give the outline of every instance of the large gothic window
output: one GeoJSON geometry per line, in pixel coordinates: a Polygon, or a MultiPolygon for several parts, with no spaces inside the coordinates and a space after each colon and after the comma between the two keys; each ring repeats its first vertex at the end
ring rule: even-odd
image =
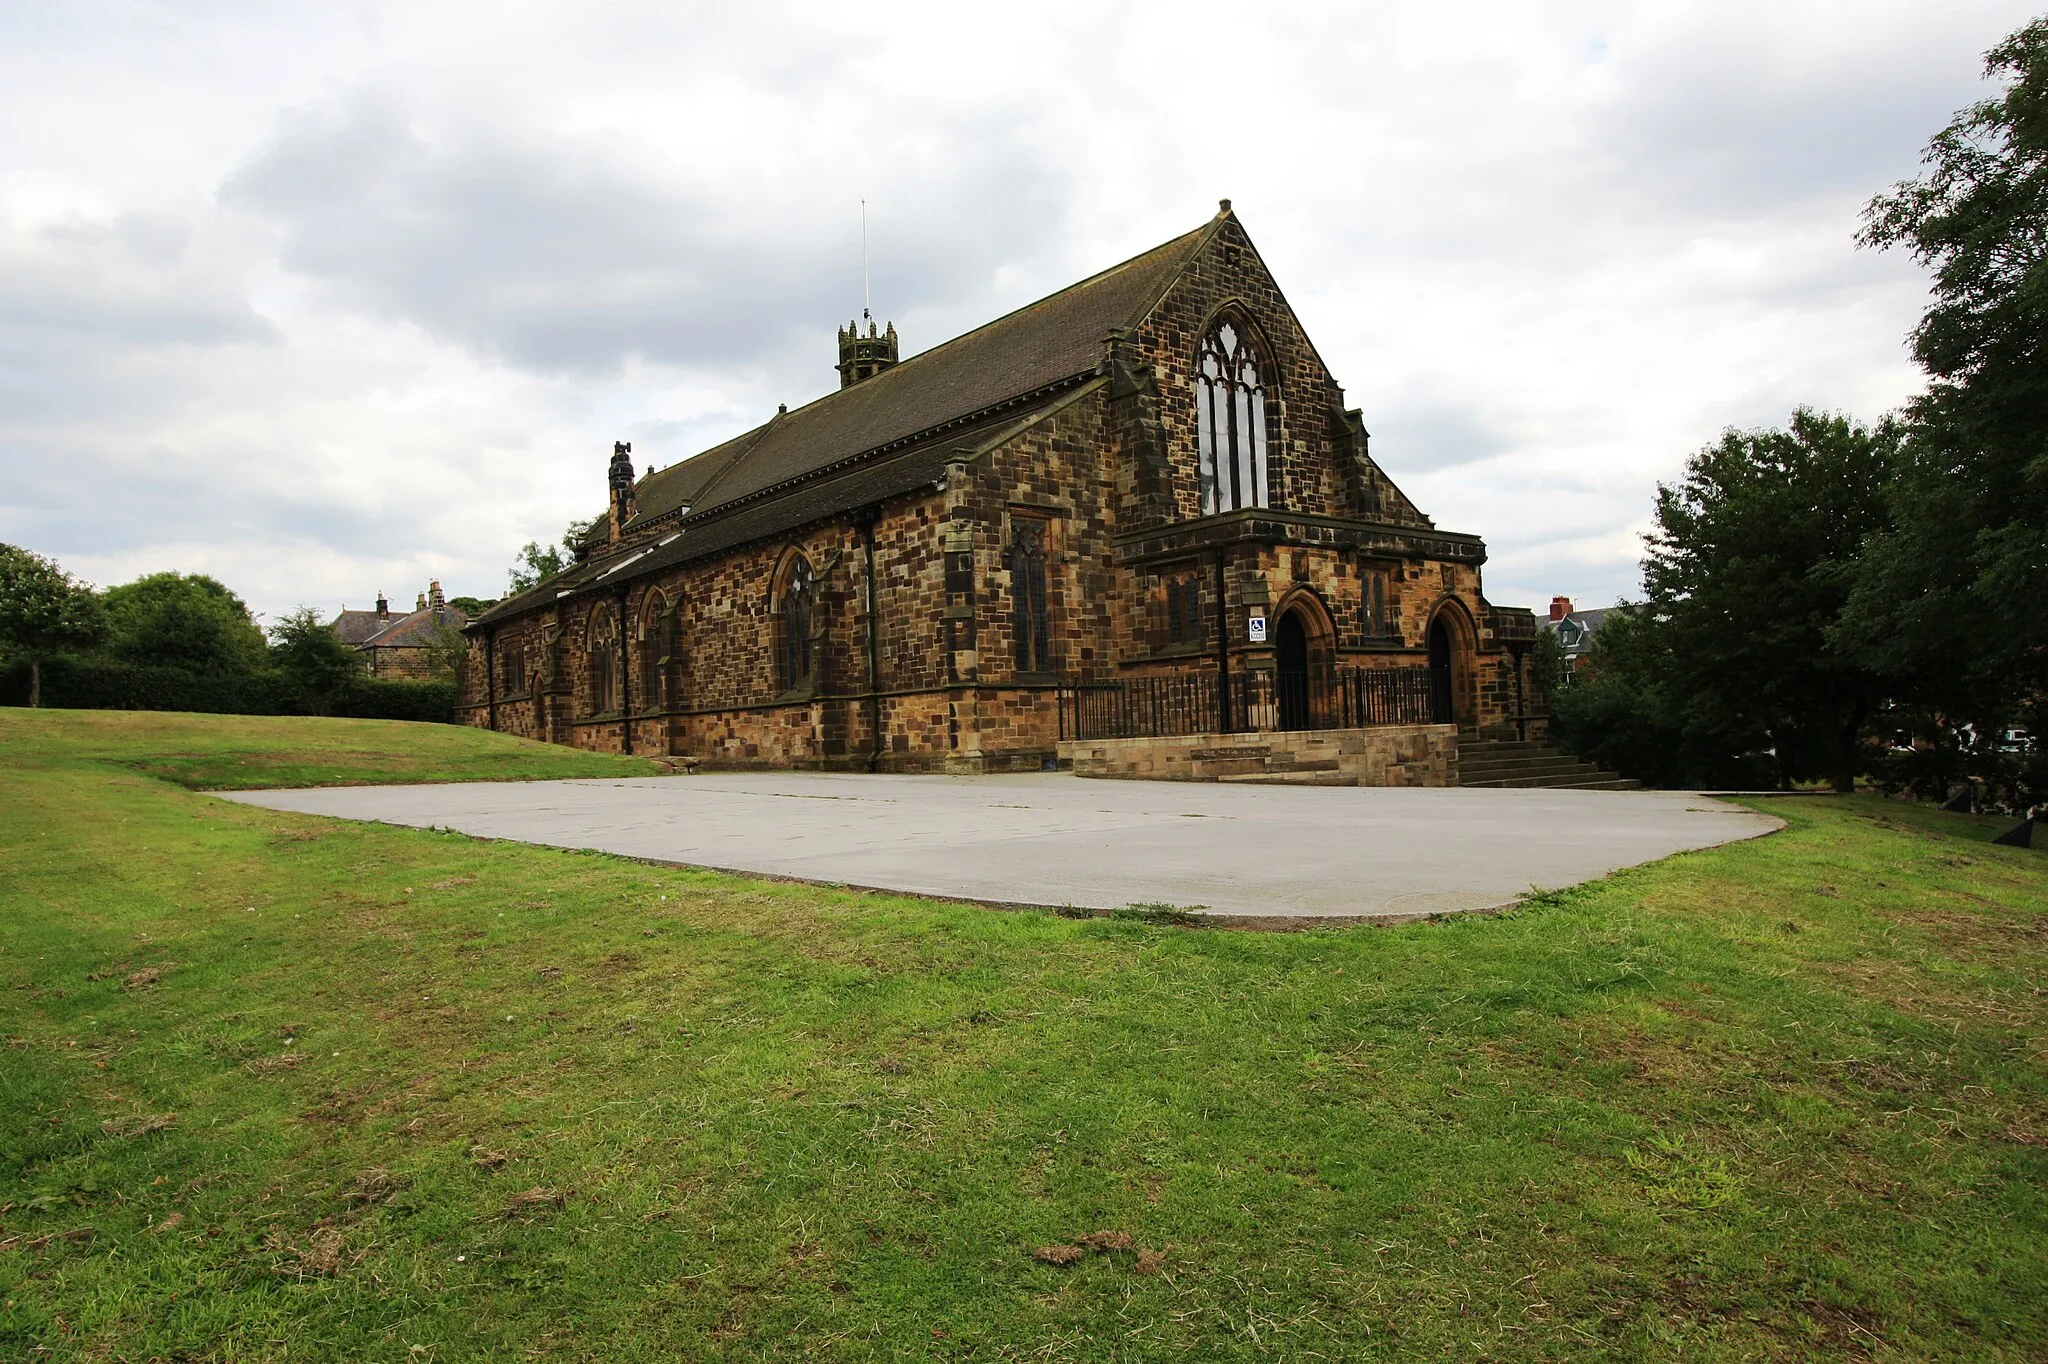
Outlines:
{"type": "Polygon", "coordinates": [[[807,559],[798,554],[788,569],[779,602],[777,652],[778,682],[782,690],[792,690],[809,684],[813,678],[812,631],[816,592],[814,573],[807,559]]]}
{"type": "Polygon", "coordinates": [[[1013,612],[1013,644],[1016,670],[1023,673],[1044,673],[1052,671],[1047,604],[1047,571],[1046,558],[1048,523],[1038,517],[1013,516],[1013,537],[1009,555],[1013,612]]]}
{"type": "Polygon", "coordinates": [[[1268,504],[1266,394],[1253,347],[1238,325],[1227,321],[1217,326],[1203,343],[1197,363],[1195,381],[1197,405],[1200,491],[1202,515],[1268,504]]]}
{"type": "Polygon", "coordinates": [[[596,716],[616,710],[619,674],[618,635],[614,611],[604,602],[593,606],[586,634],[586,662],[588,677],[588,713],[596,716]]]}

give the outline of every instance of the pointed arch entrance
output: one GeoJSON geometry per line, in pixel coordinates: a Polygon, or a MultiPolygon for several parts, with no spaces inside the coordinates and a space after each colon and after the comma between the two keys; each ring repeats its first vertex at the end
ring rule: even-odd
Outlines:
{"type": "Polygon", "coordinates": [[[1333,660],[1334,627],[1326,608],[1311,592],[1296,591],[1283,598],[1277,608],[1274,629],[1274,695],[1277,727],[1283,730],[1309,729],[1316,725],[1333,660]]]}
{"type": "Polygon", "coordinates": [[[1473,684],[1473,669],[1476,634],[1465,608],[1453,597],[1442,602],[1433,614],[1426,634],[1432,701],[1432,722],[1441,724],[1454,723],[1464,730],[1476,727],[1476,697],[1473,684]]]}

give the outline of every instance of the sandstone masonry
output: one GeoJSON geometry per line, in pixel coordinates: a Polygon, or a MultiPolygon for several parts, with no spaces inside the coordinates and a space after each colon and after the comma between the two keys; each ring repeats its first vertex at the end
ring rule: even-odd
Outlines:
{"type": "MultiPolygon", "coordinates": [[[[571,571],[497,606],[472,625],[460,700],[468,723],[584,748],[688,756],[711,765],[980,772],[1112,761],[1102,744],[1062,744],[1062,690],[1180,677],[1195,695],[1218,677],[1259,682],[1278,698],[1351,669],[1399,669],[1427,675],[1439,714],[1351,738],[1344,771],[1370,784],[1454,782],[1456,733],[1525,734],[1541,706],[1526,665],[1534,617],[1484,600],[1482,541],[1435,527],[1372,461],[1368,436],[1228,205],[1202,229],[900,364],[894,330],[841,329],[841,390],[675,466],[635,477],[626,445],[614,451],[608,508],[571,571]]],[[[1149,743],[1127,761],[1193,770],[1182,755],[1203,746],[1149,743]]]]}

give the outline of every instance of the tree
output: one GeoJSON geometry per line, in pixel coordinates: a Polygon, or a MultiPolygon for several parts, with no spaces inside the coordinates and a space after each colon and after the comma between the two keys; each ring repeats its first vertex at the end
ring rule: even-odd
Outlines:
{"type": "Polygon", "coordinates": [[[529,541],[520,551],[508,573],[510,595],[524,592],[561,573],[579,558],[582,541],[596,522],[592,520],[570,521],[561,539],[559,548],[553,545],[543,548],[537,541],[529,541]]]}
{"type": "Polygon", "coordinates": [[[103,597],[109,624],[109,650],[117,657],[135,663],[171,665],[195,672],[249,672],[265,665],[265,639],[244,602],[211,576],[161,572],[107,590],[103,597]]]}
{"type": "Polygon", "coordinates": [[[301,607],[282,618],[271,630],[271,661],[296,686],[315,715],[325,713],[334,696],[362,676],[363,664],[360,653],[343,643],[312,607],[301,607]]]}
{"type": "Polygon", "coordinates": [[[1778,763],[1780,783],[1824,774],[1839,791],[1853,790],[1864,728],[1886,696],[1886,685],[1871,666],[1831,634],[1857,578],[1862,542],[1890,525],[1887,494],[1902,435],[1890,421],[1871,427],[1801,408],[1784,431],[1725,432],[1721,442],[1692,456],[1679,483],[1657,487],[1656,520],[1644,566],[1648,616],[1665,636],[1671,695],[1687,725],[1711,732],[1765,734],[1778,763]]]}
{"type": "Polygon", "coordinates": [[[1986,56],[1986,77],[2007,82],[2002,94],[1964,109],[1931,141],[1923,158],[1927,173],[1871,200],[1860,241],[1876,248],[1900,247],[1933,271],[1932,302],[1911,337],[1913,353],[1930,378],[1929,388],[1905,410],[1910,436],[1891,500],[1893,526],[1874,537],[1836,636],[1888,677],[1900,695],[1979,735],[1997,734],[2048,692],[2048,16],[2020,28],[1986,56]]]}
{"type": "Polygon", "coordinates": [[[420,640],[431,674],[441,678],[453,678],[469,651],[469,639],[460,626],[447,619],[439,619],[421,631],[420,640]]]}
{"type": "Polygon", "coordinates": [[[1723,707],[1699,702],[1676,663],[1673,627],[1643,607],[1616,607],[1593,636],[1590,651],[1568,683],[1550,692],[1553,730],[1557,742],[1568,751],[1654,786],[1752,788],[1780,781],[1768,734],[1751,720],[1729,716],[1723,707]]]}
{"type": "Polygon", "coordinates": [[[54,561],[14,545],[0,544],[0,650],[27,660],[29,667],[28,706],[40,706],[41,665],[54,654],[92,647],[105,637],[106,623],[101,603],[89,587],[77,582],[54,561]]]}
{"type": "Polygon", "coordinates": [[[1556,629],[1540,620],[1537,636],[1530,655],[1530,671],[1535,690],[1541,696],[1550,697],[1572,682],[1571,667],[1556,629]]]}

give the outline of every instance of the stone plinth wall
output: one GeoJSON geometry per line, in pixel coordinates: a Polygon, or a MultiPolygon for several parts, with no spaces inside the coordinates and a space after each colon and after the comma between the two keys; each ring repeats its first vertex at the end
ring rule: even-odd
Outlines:
{"type": "Polygon", "coordinates": [[[1334,785],[1455,787],[1458,780],[1457,728],[1453,724],[1312,731],[1289,731],[1060,742],[1059,757],[1077,776],[1145,780],[1236,781],[1334,785]]]}

